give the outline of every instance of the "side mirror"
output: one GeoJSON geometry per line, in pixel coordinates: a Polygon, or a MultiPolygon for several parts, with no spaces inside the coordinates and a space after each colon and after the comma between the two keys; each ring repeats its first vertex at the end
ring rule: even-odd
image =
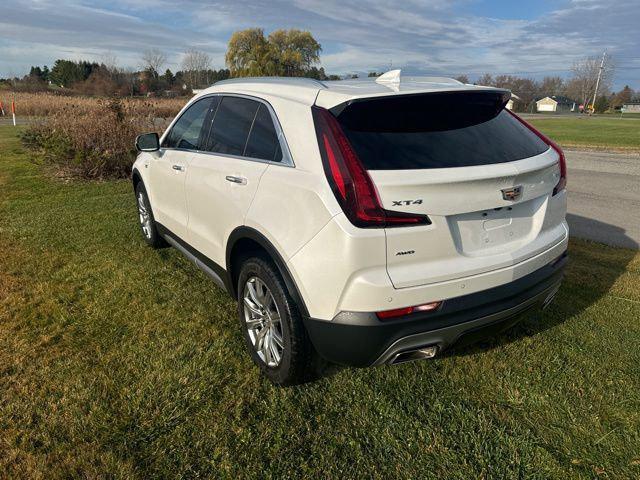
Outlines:
{"type": "Polygon", "coordinates": [[[159,137],[157,133],[153,132],[154,133],[149,133],[140,135],[136,137],[135,145],[137,150],[143,152],[151,152],[158,151],[160,147],[159,141],[159,137]]]}

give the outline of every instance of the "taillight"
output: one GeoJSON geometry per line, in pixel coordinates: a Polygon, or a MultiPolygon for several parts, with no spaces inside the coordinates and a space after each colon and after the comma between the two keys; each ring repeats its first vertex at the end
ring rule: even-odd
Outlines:
{"type": "Polygon", "coordinates": [[[390,319],[397,318],[415,313],[422,312],[430,312],[438,310],[442,303],[443,302],[438,301],[425,304],[414,306],[376,312],[377,317],[381,320],[386,320],[390,319]]]}
{"type": "Polygon", "coordinates": [[[511,111],[507,110],[511,115],[548,145],[556,151],[559,156],[560,179],[559,180],[553,191],[553,195],[554,195],[566,188],[567,178],[566,158],[562,150],[558,145],[543,134],[529,123],[511,111]]]}
{"type": "Polygon", "coordinates": [[[354,226],[365,228],[378,228],[417,225],[427,225],[431,223],[426,215],[385,210],[382,206],[377,191],[368,173],[358,158],[337,120],[328,110],[316,106],[312,107],[314,121],[325,173],[337,200],[345,214],[354,226]]]}

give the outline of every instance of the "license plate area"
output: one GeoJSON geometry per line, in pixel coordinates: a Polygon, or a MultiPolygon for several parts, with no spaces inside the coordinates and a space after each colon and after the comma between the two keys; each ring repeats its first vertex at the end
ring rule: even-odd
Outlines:
{"type": "Polygon", "coordinates": [[[468,255],[485,255],[501,253],[511,250],[516,250],[535,237],[541,224],[542,206],[544,198],[539,198],[508,206],[449,216],[447,219],[456,248],[460,253],[468,255]]]}

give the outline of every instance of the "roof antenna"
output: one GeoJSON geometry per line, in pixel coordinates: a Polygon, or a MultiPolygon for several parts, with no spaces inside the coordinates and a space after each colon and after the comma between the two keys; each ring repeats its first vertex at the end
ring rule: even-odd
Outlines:
{"type": "Polygon", "coordinates": [[[401,69],[395,69],[397,70],[392,70],[385,73],[376,78],[376,82],[384,84],[390,83],[399,84],[401,80],[401,69]]]}

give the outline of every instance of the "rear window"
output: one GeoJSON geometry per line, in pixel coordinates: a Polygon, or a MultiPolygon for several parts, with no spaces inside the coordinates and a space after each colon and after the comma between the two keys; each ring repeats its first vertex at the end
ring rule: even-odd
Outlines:
{"type": "Polygon", "coordinates": [[[508,162],[534,156],[544,152],[550,147],[503,109],[509,94],[504,92],[489,91],[485,92],[449,92],[415,95],[407,95],[364,100],[341,105],[332,109],[350,142],[367,170],[423,169],[474,166],[508,162]]]}

